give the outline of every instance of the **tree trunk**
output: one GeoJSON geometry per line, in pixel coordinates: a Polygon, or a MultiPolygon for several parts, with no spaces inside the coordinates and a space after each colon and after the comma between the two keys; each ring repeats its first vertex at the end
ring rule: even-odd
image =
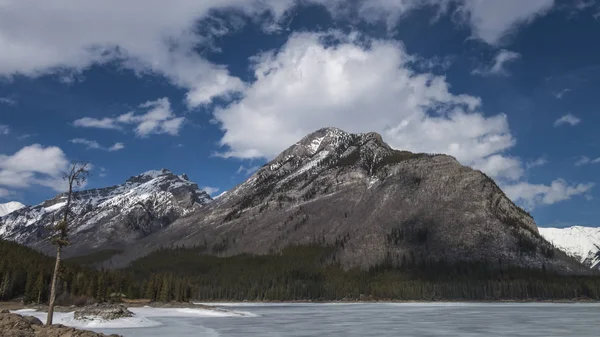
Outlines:
{"type": "Polygon", "coordinates": [[[51,285],[51,290],[49,302],[47,321],[46,325],[51,325],[53,320],[53,316],[54,306],[56,294],[56,283],[60,264],[61,254],[61,246],[58,246],[57,249],[56,261],[53,275],[51,285]]]}

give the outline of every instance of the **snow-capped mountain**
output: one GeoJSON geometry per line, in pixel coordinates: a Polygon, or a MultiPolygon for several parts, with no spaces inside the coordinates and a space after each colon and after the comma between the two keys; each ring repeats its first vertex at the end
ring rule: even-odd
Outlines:
{"type": "Polygon", "coordinates": [[[0,204],[0,217],[4,216],[12,212],[22,208],[26,206],[25,205],[19,202],[12,201],[14,202],[11,202],[0,204]]]}
{"type": "Polygon", "coordinates": [[[566,228],[539,228],[540,234],[558,248],[564,251],[569,255],[578,259],[584,264],[592,268],[600,268],[600,228],[594,227],[573,226],[566,228]]]}
{"type": "MultiPolygon", "coordinates": [[[[212,199],[185,175],[176,175],[164,169],[159,171],[149,171],[130,178],[123,184],[105,188],[78,191],[73,194],[72,221],[72,229],[71,240],[74,246],[67,250],[67,254],[75,254],[79,251],[84,251],[98,247],[119,247],[167,227],[177,219],[190,213],[196,208],[209,202],[212,199]]],[[[46,228],[63,213],[66,202],[66,194],[61,194],[38,205],[25,207],[0,218],[0,237],[43,249],[47,246],[45,239],[48,235],[46,228]]]]}
{"type": "Polygon", "coordinates": [[[205,246],[209,253],[223,255],[244,253],[263,254],[279,250],[290,245],[318,243],[331,245],[338,248],[337,260],[343,265],[366,267],[386,261],[399,264],[403,261],[475,260],[540,268],[544,266],[561,270],[584,270],[583,266],[554,252],[555,248],[539,236],[537,227],[532,217],[512,203],[491,179],[480,172],[461,165],[455,158],[445,155],[420,154],[394,150],[377,133],[353,134],[334,128],[324,128],[311,133],[287,149],[260,169],[246,181],[223,195],[210,204],[176,221],[163,231],[135,242],[124,254],[113,258],[112,265],[123,265],[162,246],[205,246]]]}

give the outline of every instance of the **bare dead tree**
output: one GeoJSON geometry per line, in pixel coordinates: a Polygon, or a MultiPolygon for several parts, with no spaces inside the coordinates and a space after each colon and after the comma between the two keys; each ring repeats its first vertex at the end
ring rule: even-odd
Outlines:
{"type": "Polygon", "coordinates": [[[71,211],[71,207],[73,188],[81,186],[85,183],[89,174],[88,163],[73,161],[70,166],[70,170],[63,175],[63,179],[67,181],[68,185],[67,199],[62,218],[60,221],[53,225],[51,229],[53,233],[50,239],[51,243],[57,247],[56,259],[54,271],[51,284],[51,290],[49,302],[47,321],[46,325],[51,325],[53,320],[53,316],[56,294],[56,283],[60,266],[62,249],[70,244],[69,239],[69,233],[71,229],[69,225],[69,215],[71,211]]]}

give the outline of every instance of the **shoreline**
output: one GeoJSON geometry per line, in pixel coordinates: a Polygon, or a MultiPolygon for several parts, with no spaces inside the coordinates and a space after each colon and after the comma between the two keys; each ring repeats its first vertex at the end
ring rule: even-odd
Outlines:
{"type": "MultiPolygon", "coordinates": [[[[511,300],[469,301],[451,300],[429,301],[389,300],[355,300],[314,301],[304,300],[282,301],[236,301],[220,300],[206,301],[182,302],[166,302],[127,301],[120,303],[127,307],[136,308],[144,307],[159,308],[195,308],[209,310],[220,311],[217,304],[246,304],[250,305],[255,304],[375,304],[379,303],[384,304],[512,304],[532,304],[536,303],[559,304],[599,304],[599,301],[589,299],[569,300],[541,300],[530,299],[526,300],[511,300]]],[[[5,301],[0,303],[0,310],[4,309],[11,310],[34,309],[37,311],[47,312],[47,305],[28,305],[18,302],[5,301]]],[[[70,312],[83,307],[73,306],[55,306],[55,312],[70,312]]]]}

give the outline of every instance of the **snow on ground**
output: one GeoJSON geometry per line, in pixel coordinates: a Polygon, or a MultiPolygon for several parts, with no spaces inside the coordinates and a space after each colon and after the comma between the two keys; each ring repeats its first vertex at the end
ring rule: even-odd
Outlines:
{"type": "MultiPolygon", "coordinates": [[[[59,312],[55,312],[53,322],[55,324],[61,324],[68,326],[85,329],[103,328],[134,328],[153,327],[161,325],[161,323],[151,318],[168,317],[196,317],[200,318],[211,317],[217,318],[228,317],[257,317],[257,315],[246,312],[223,310],[213,310],[190,308],[159,308],[143,307],[141,308],[127,308],[136,315],[135,316],[107,321],[100,318],[78,320],[74,318],[74,312],[69,312],[65,313],[59,312]]],[[[29,316],[33,316],[39,319],[44,323],[46,322],[47,312],[36,311],[35,309],[22,309],[13,311],[13,313],[29,316]]]]}

